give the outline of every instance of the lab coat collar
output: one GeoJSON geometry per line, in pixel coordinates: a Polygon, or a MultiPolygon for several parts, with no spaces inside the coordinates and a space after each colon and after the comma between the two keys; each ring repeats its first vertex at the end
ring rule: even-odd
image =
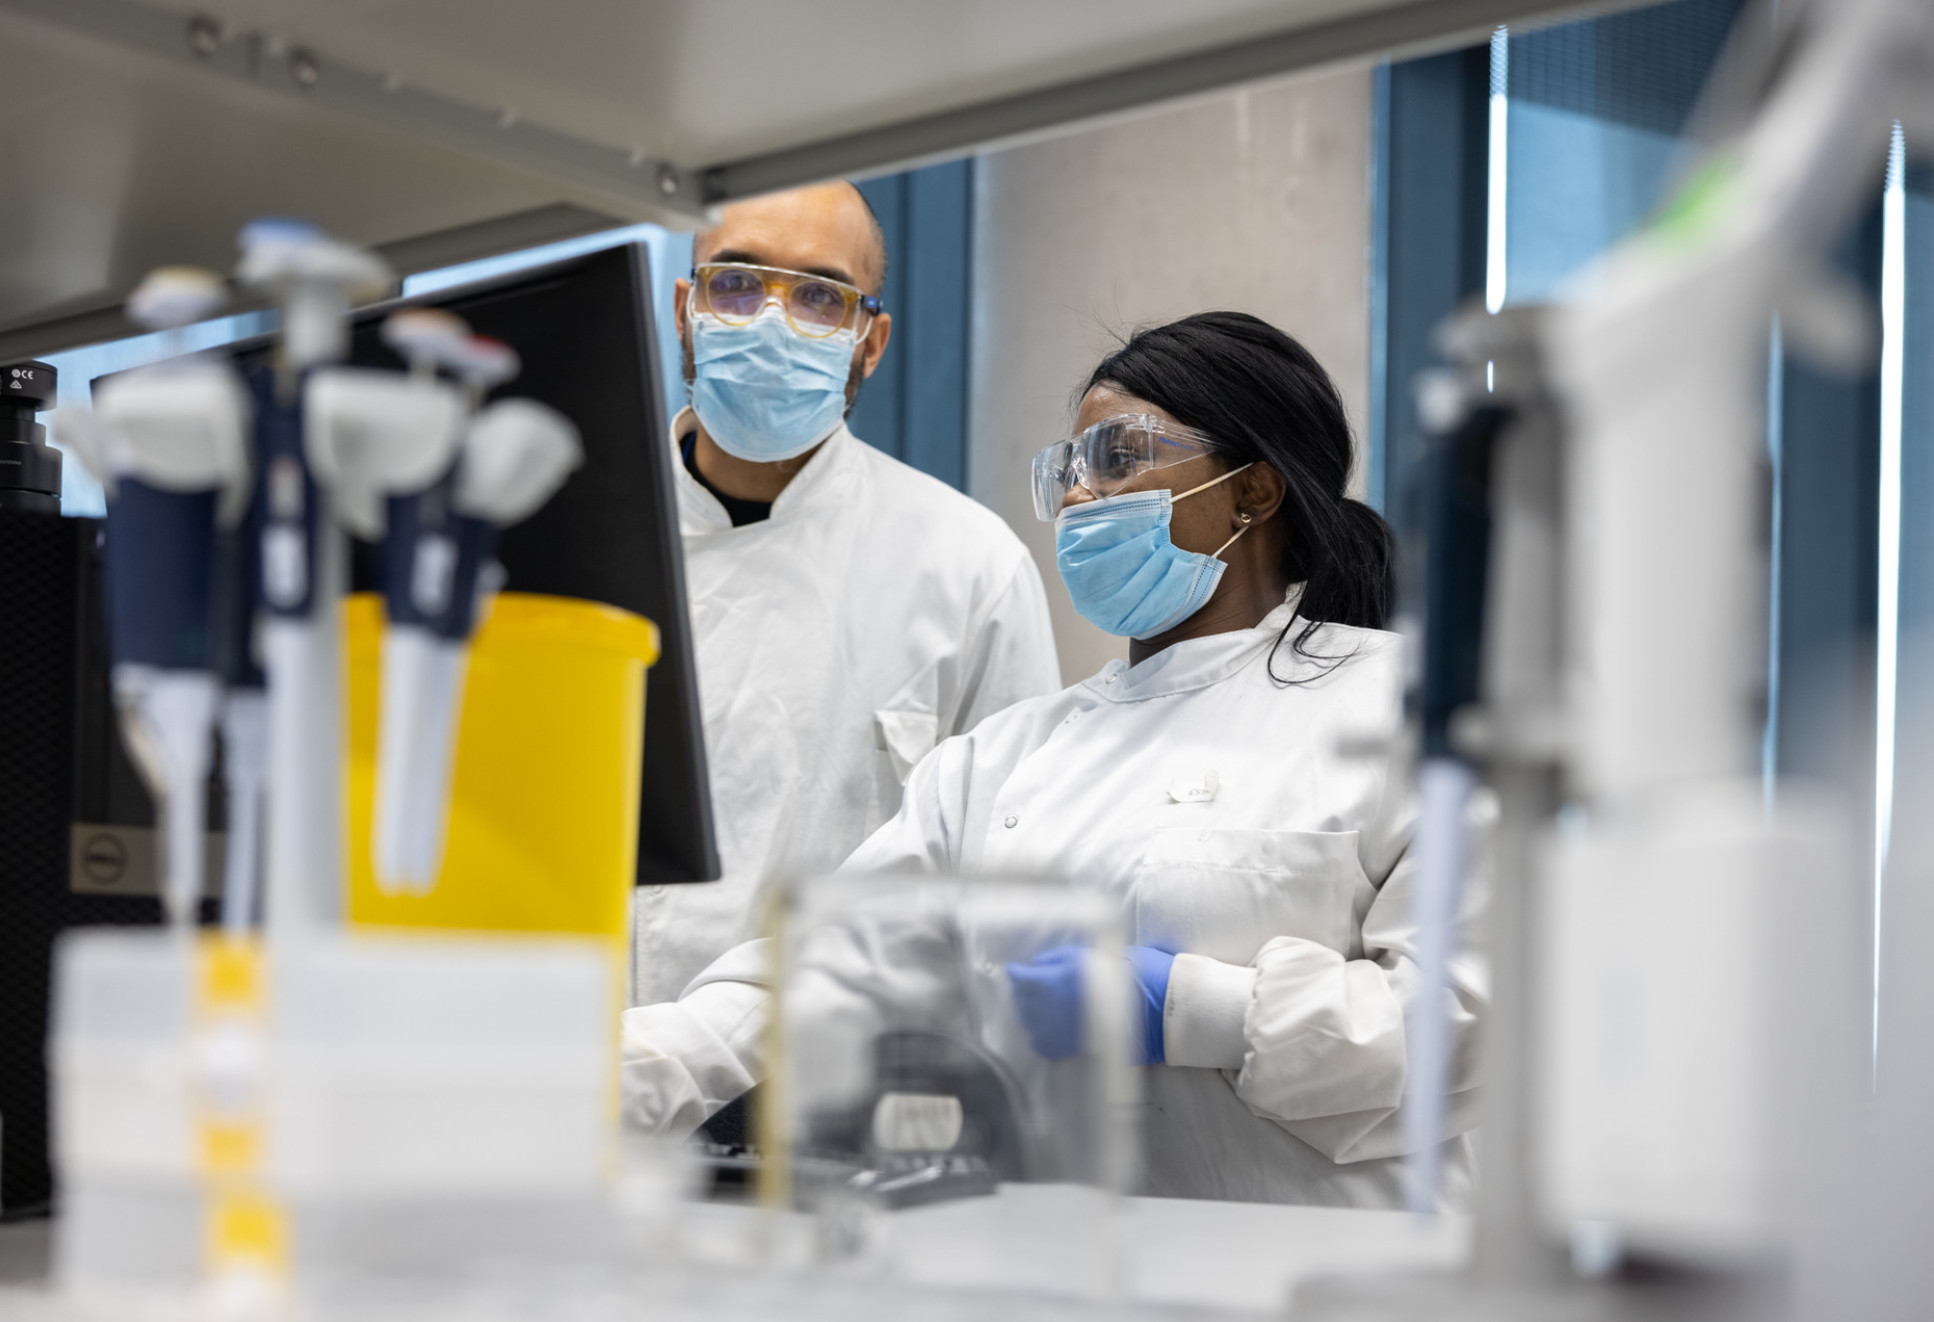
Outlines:
{"type": "MultiPolygon", "coordinates": [[[[808,511],[848,481],[860,458],[858,441],[842,422],[774,501],[768,523],[784,522],[808,511]]],[[[699,420],[688,405],[675,416],[669,431],[674,452],[674,480],[679,505],[681,533],[694,535],[733,530],[731,519],[721,502],[691,475],[679,451],[682,439],[696,429],[699,420]]],[[[751,524],[746,531],[763,525],[751,524]]]]}
{"type": "Polygon", "coordinates": [[[1271,611],[1253,628],[1219,633],[1178,643],[1132,667],[1119,658],[1111,661],[1083,686],[1112,702],[1131,702],[1192,691],[1214,685],[1264,658],[1295,618],[1302,585],[1292,586],[1283,604],[1271,611]]]}

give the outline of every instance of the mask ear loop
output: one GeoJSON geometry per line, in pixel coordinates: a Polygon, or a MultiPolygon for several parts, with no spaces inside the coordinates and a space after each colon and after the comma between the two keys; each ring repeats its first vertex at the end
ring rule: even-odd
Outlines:
{"type": "MultiPolygon", "coordinates": [[[[1251,461],[1241,466],[1187,491],[1171,497],[1171,504],[1215,486],[1236,476],[1254,465],[1255,461],[1251,461]]],[[[1226,549],[1250,529],[1249,516],[1245,513],[1242,517],[1244,526],[1240,528],[1212,554],[1212,558],[1219,558],[1226,549]]]]}
{"type": "Polygon", "coordinates": [[[1251,461],[1241,466],[1187,491],[1171,497],[1171,503],[1177,502],[1188,497],[1213,487],[1238,475],[1254,465],[1255,461],[1251,461]]]}
{"type": "Polygon", "coordinates": [[[1250,530],[1250,516],[1245,512],[1242,516],[1243,525],[1212,554],[1212,558],[1220,558],[1223,552],[1246,532],[1250,530]]]}

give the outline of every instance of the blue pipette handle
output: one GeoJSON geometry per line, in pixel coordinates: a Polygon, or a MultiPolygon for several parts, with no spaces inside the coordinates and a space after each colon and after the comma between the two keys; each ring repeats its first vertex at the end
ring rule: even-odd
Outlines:
{"type": "Polygon", "coordinates": [[[249,383],[255,399],[259,468],[253,506],[258,512],[261,554],[258,565],[261,605],[271,615],[290,618],[308,618],[314,607],[318,548],[317,487],[304,456],[301,396],[285,401],[276,388],[274,370],[264,367],[252,372],[249,383]]]}
{"type": "Polygon", "coordinates": [[[392,624],[421,626],[440,638],[453,641],[468,638],[475,627],[481,575],[494,554],[499,530],[490,522],[457,513],[451,505],[455,467],[424,492],[390,498],[387,507],[387,534],[384,547],[384,576],[387,617],[392,624]]]}
{"type": "Polygon", "coordinates": [[[213,546],[212,587],[210,602],[210,665],[226,688],[262,689],[267,682],[255,648],[254,627],[261,592],[259,547],[261,538],[260,501],[252,498],[246,513],[236,527],[217,530],[213,546]]]}
{"type": "Polygon", "coordinates": [[[124,475],[108,508],[106,570],[111,641],[115,662],[173,670],[202,670],[209,666],[209,595],[213,571],[216,491],[180,492],[163,490],[124,475]]]}

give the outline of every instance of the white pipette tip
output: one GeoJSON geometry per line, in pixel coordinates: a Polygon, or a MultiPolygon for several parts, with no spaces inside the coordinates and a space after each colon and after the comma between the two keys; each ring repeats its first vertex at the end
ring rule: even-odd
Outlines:
{"type": "Polygon", "coordinates": [[[193,926],[204,879],[205,784],[212,758],[212,739],[220,690],[213,675],[205,671],[169,670],[138,666],[119,666],[114,673],[115,696],[129,720],[130,750],[161,811],[163,832],[162,895],[170,922],[178,927],[193,926]]]}
{"type": "Polygon", "coordinates": [[[224,785],[227,797],[227,851],[224,863],[223,926],[231,935],[245,932],[255,923],[259,905],[261,858],[261,817],[267,766],[267,694],[261,689],[230,689],[225,696],[222,717],[224,785]]]}
{"type": "Polygon", "coordinates": [[[434,888],[443,861],[456,737],[467,665],[467,649],[461,641],[440,639],[421,627],[405,626],[386,629],[382,646],[382,689],[379,722],[377,793],[374,830],[376,880],[385,893],[426,893],[434,888]]]}
{"type": "Polygon", "coordinates": [[[1476,778],[1468,766],[1451,758],[1429,758],[1418,769],[1419,818],[1414,848],[1418,859],[1413,902],[1413,920],[1417,928],[1418,990],[1406,1023],[1408,1079],[1402,1118],[1406,1147],[1406,1203],[1414,1215],[1434,1216],[1440,1197],[1442,1137],[1451,1050],[1448,1002],[1452,989],[1449,967],[1469,854],[1469,809],[1476,778]]]}

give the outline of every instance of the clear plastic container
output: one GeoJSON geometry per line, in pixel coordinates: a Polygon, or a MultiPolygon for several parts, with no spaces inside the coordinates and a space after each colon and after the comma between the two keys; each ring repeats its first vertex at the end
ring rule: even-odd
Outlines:
{"type": "MultiPolygon", "coordinates": [[[[994,1199],[993,1220],[1028,1227],[1024,1276],[1034,1287],[1105,1297],[1122,1280],[1115,1245],[1119,1195],[1132,1186],[1139,1154],[1137,1073],[1128,1064],[1132,1006],[1117,911],[1104,897],[1045,883],[839,875],[792,888],[774,908],[781,963],[768,1098],[761,1112],[770,1204],[794,1203],[817,1211],[824,1255],[896,1275],[915,1271],[893,1248],[897,1214],[922,1215],[970,1199],[994,1199]],[[1024,1008],[1016,992],[1045,962],[1075,970],[1044,1021],[1040,1000],[1024,1008]]],[[[1013,1279],[1011,1270],[967,1262],[949,1286],[1013,1279]]]]}

